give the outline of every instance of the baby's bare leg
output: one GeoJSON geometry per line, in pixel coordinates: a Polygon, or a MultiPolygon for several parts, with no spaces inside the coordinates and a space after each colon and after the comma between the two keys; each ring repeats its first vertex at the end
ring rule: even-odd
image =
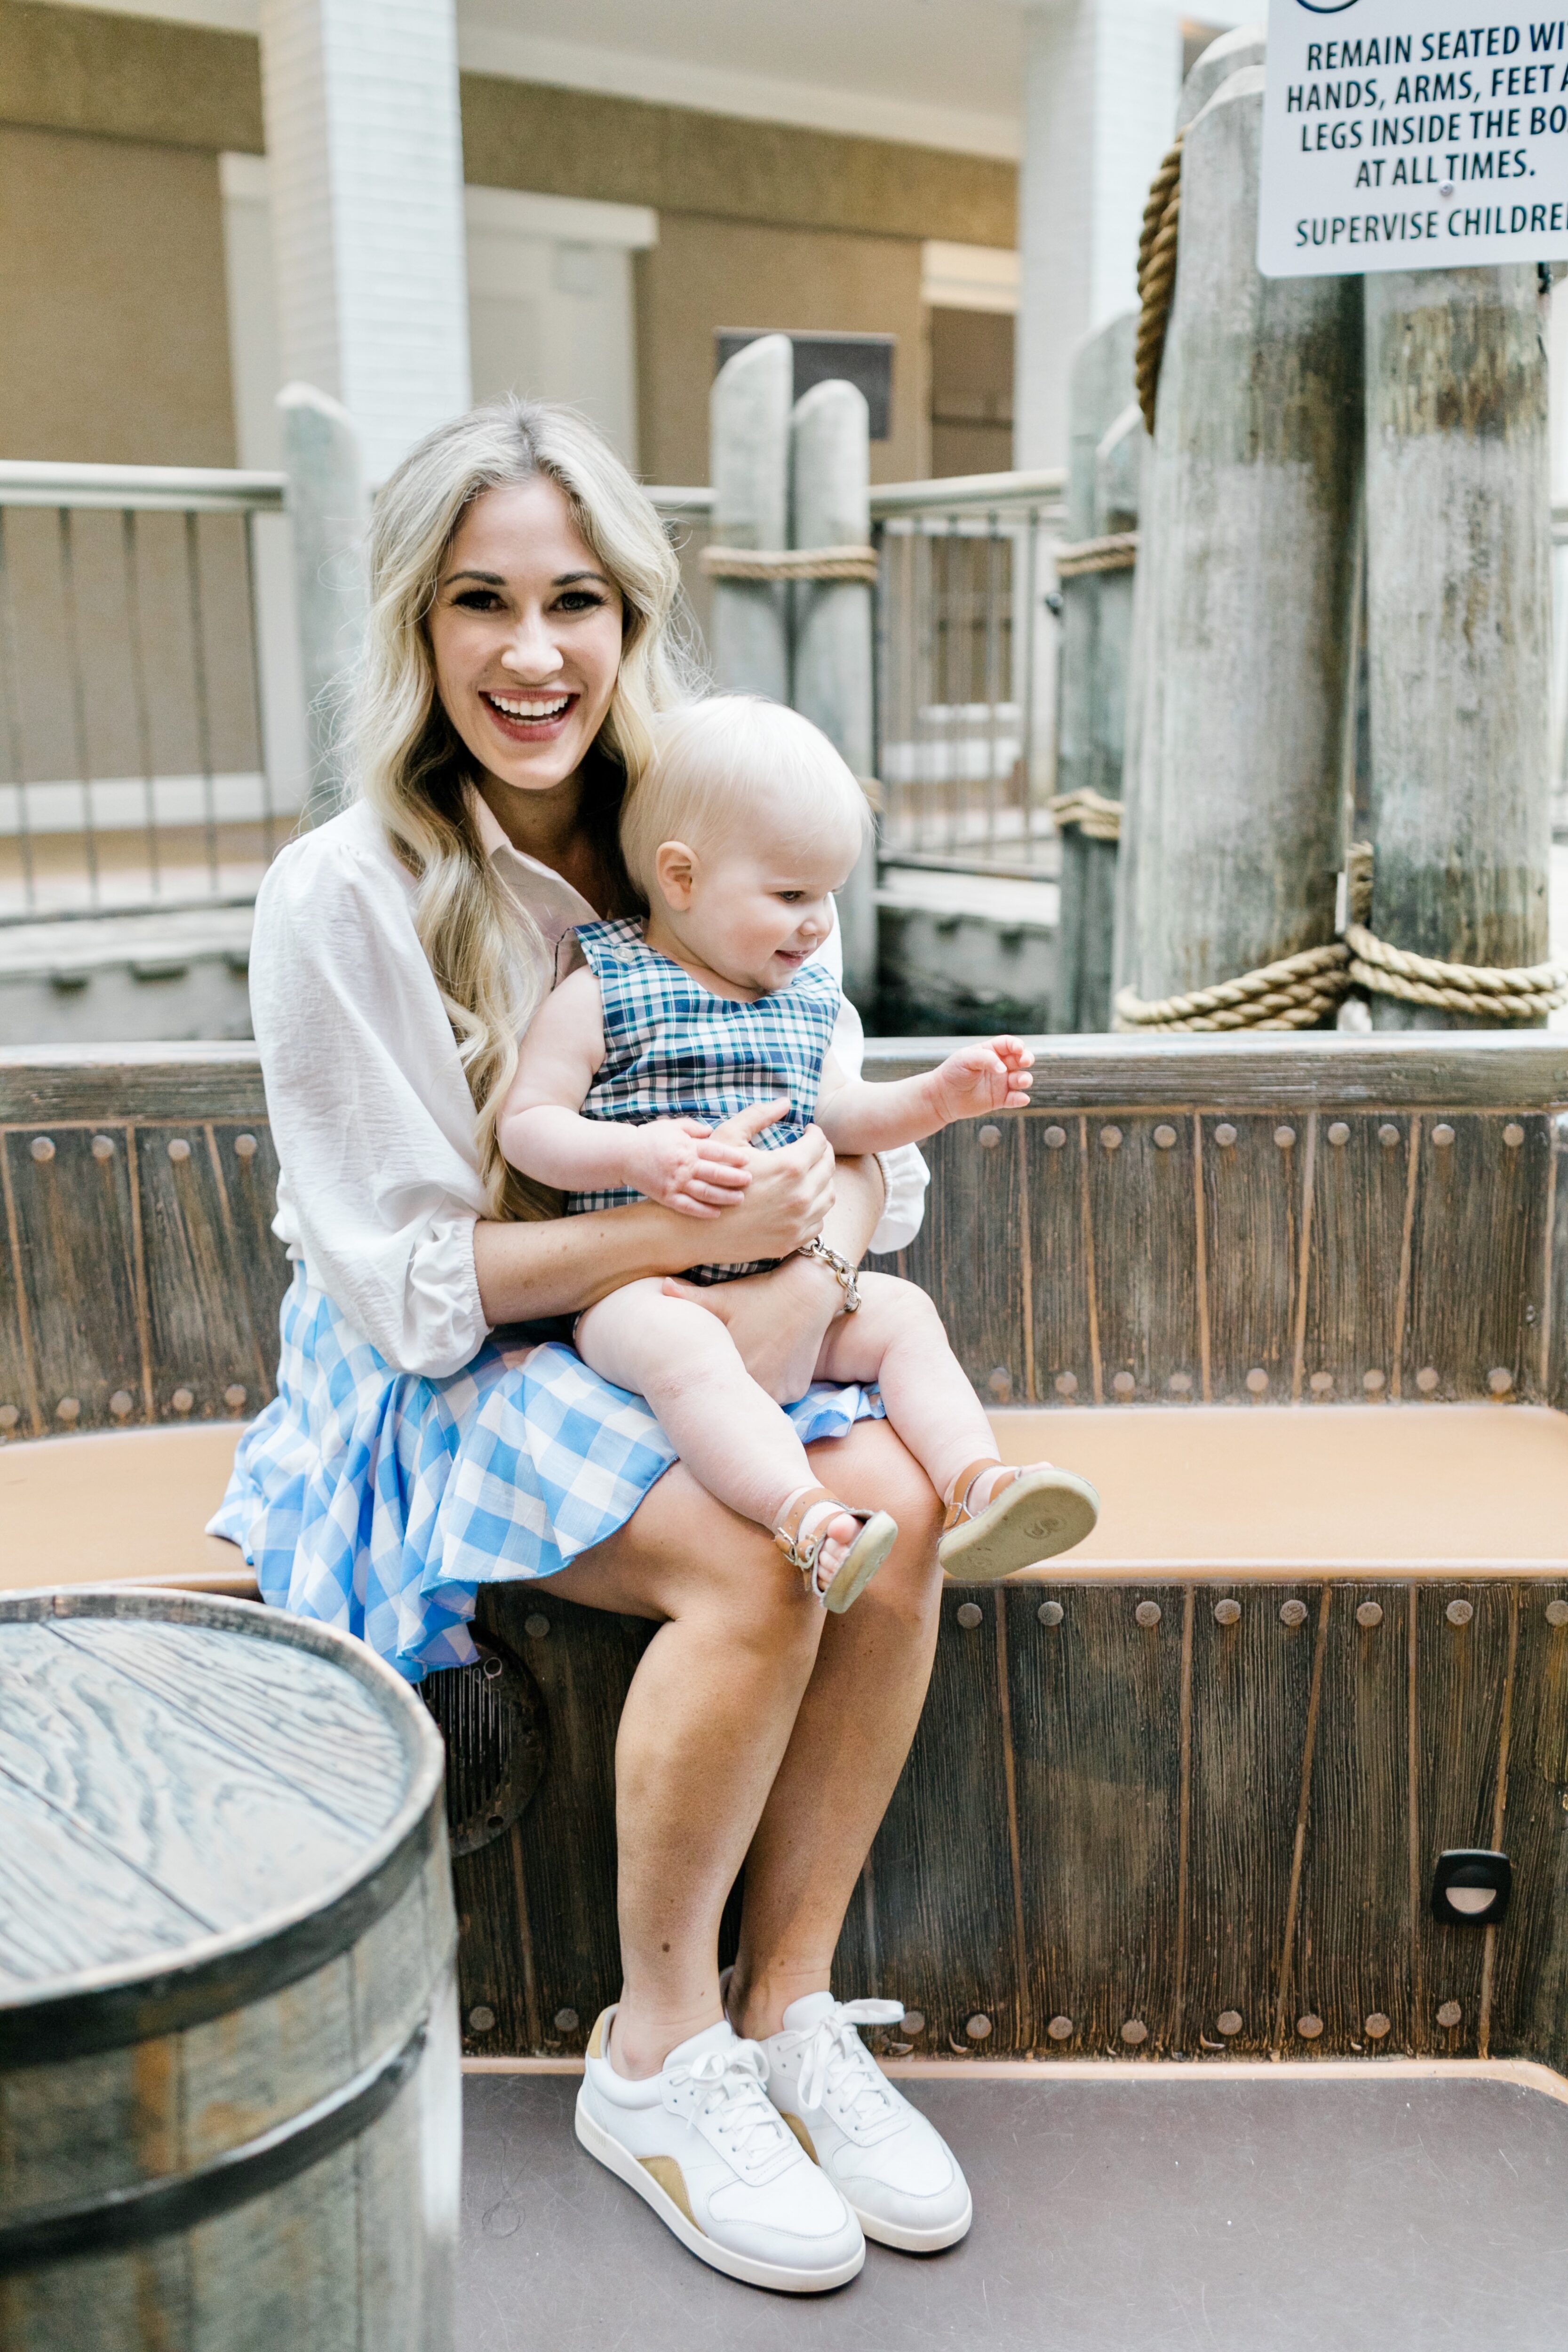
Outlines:
{"type": "Polygon", "coordinates": [[[584,1361],[608,1380],[645,1398],[686,1466],[706,1489],[735,1512],[766,1528],[774,1527],[790,1496],[817,1482],[800,1440],[784,1410],[751,1378],[723,1323],[700,1306],[666,1296],[658,1279],[630,1283],[585,1312],[576,1326],[575,1344],[584,1361]]]}
{"type": "Polygon", "coordinates": [[[878,1381],[892,1428],[922,1467],[939,1495],[946,1496],[954,1479],[971,1462],[995,1459],[995,1439],[975,1392],[952,1353],[938,1312],[927,1295],[914,1286],[886,1275],[864,1274],[858,1278],[863,1303],[858,1313],[838,1318],[830,1328],[816,1365],[817,1378],[837,1381],[878,1381]]]}

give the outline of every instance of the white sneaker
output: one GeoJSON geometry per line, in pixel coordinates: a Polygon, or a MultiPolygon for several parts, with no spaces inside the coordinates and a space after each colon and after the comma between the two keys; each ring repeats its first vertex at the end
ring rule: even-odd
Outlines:
{"type": "Polygon", "coordinates": [[[810,2155],[841,2191],[868,2237],[900,2250],[926,2253],[949,2246],[967,2234],[973,2216],[972,2197],[961,2168],[936,2128],[895,2089],[859,2039],[858,2025],[893,2025],[904,2015],[901,2003],[874,2000],[838,2003],[827,1990],[798,1998],[785,2010],[784,2030],[763,2042],[769,2064],[769,2095],[810,2155]]]}
{"type": "Polygon", "coordinates": [[[838,2287],[858,2275],[866,2259],[860,2225],[830,2179],[808,2160],[770,2102],[764,2087],[769,2063],[761,2044],[739,2040],[727,2021],[714,2025],[671,2051],[658,2076],[633,2082],[614,2072],[606,2052],[614,2006],[602,2012],[591,2037],[575,2115],[576,2136],[583,2146],[647,2202],[689,2252],[715,2269],[743,2283],[792,2293],[813,2293],[838,2287]]]}

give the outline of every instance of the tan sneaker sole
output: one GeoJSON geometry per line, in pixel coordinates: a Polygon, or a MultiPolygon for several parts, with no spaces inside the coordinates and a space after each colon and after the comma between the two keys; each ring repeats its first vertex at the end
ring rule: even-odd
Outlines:
{"type": "Polygon", "coordinates": [[[973,1518],[965,1520],[941,1538],[937,1553],[943,1570],[959,1581],[985,1582],[998,1580],[1063,1552],[1085,1539],[1097,1524],[1100,1498],[1089,1481],[1061,1469],[1045,1467],[1021,1474],[973,1518]]]}

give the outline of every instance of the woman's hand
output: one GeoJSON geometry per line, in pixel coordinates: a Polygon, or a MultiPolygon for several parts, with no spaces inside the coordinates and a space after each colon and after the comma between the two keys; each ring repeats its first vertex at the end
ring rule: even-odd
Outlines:
{"type": "Polygon", "coordinates": [[[752,1378],[781,1405],[797,1401],[810,1385],[827,1329],[843,1307],[845,1295],[832,1271],[819,1261],[792,1255],[773,1270],[716,1286],[693,1286],[674,1278],[665,1281],[665,1292],[705,1307],[725,1324],[752,1378]]]}

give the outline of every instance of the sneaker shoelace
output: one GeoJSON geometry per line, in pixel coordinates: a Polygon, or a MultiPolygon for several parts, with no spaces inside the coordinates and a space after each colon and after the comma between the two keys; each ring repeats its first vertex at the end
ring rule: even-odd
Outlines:
{"type": "Polygon", "coordinates": [[[891,2119],[897,2112],[895,2096],[856,2029],[861,2025],[892,2025],[903,2019],[903,2004],[891,2000],[866,1999],[836,2004],[816,2025],[782,2036],[784,2051],[802,2050],[799,2095],[804,2107],[817,2107],[831,2094],[849,2127],[858,2135],[891,2119]]]}
{"type": "Polygon", "coordinates": [[[740,2168],[749,2176],[782,2154],[796,2152],[798,2145],[765,2094],[770,2063],[765,2051],[755,2042],[738,2040],[728,2047],[708,2051],[699,2059],[669,2069],[669,2081],[675,2091],[692,2086],[699,2092],[699,2113],[710,2121],[732,2147],[740,2168]]]}

